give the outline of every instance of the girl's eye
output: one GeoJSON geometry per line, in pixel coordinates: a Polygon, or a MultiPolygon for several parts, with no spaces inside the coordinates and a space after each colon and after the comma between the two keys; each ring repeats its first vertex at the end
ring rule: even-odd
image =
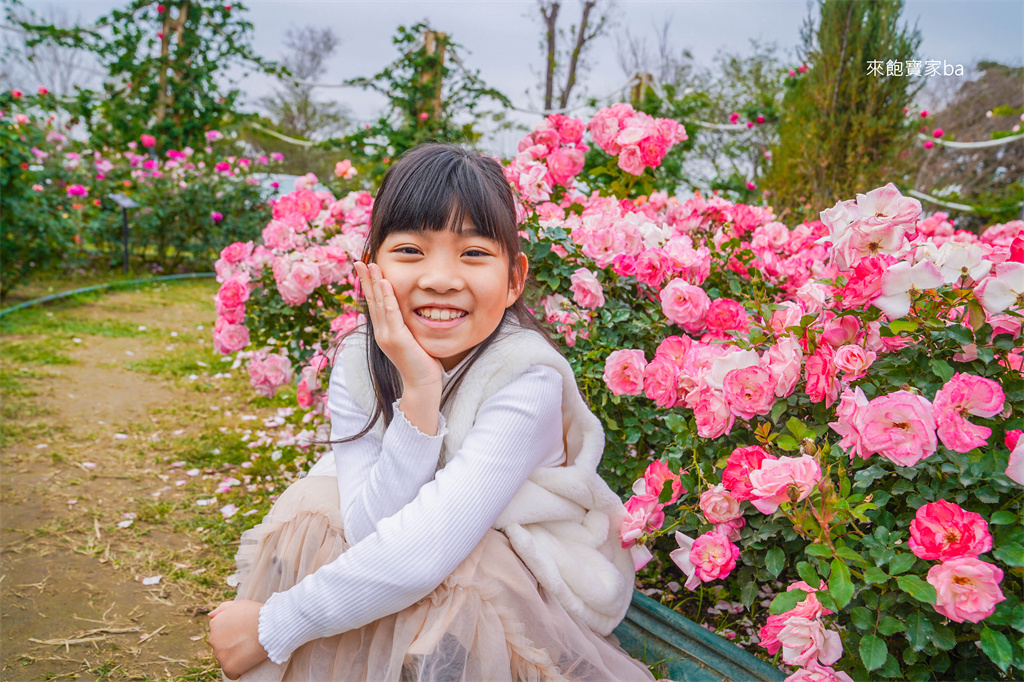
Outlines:
{"type": "Polygon", "coordinates": [[[415,253],[419,253],[419,250],[414,247],[401,247],[396,251],[399,253],[405,253],[409,251],[411,251],[415,253]]]}
{"type": "Polygon", "coordinates": [[[484,256],[490,255],[488,253],[483,251],[474,249],[467,252],[466,251],[466,255],[473,254],[478,254],[484,256]]]}

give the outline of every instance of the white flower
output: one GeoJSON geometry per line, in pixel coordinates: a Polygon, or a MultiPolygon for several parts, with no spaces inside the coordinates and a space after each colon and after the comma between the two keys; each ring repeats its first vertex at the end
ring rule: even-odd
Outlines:
{"type": "Polygon", "coordinates": [[[874,300],[873,304],[893,319],[903,318],[909,312],[912,296],[921,291],[938,287],[944,283],[943,275],[935,264],[929,260],[923,260],[912,266],[908,261],[902,261],[891,266],[883,273],[881,283],[882,295],[874,300]]]}
{"type": "Polygon", "coordinates": [[[841,657],[843,647],[838,633],[825,629],[820,620],[794,616],[787,620],[777,637],[783,648],[783,660],[790,665],[805,665],[815,659],[823,665],[830,665],[841,657]]]}
{"type": "Polygon", "coordinates": [[[689,557],[694,540],[682,533],[677,531],[674,536],[680,549],[673,550],[669,555],[672,560],[680,569],[687,576],[687,580],[684,585],[688,589],[693,590],[700,585],[701,581],[696,574],[696,568],[689,557]]]}
{"type": "Polygon", "coordinates": [[[726,376],[730,371],[759,365],[760,357],[755,350],[743,350],[733,347],[732,351],[721,356],[712,361],[710,369],[704,378],[707,385],[719,391],[723,390],[723,383],[726,376]]]}
{"type": "Polygon", "coordinates": [[[925,259],[934,262],[942,274],[946,284],[952,284],[958,281],[961,277],[968,276],[978,282],[987,275],[992,267],[993,263],[985,258],[984,252],[981,246],[977,244],[970,244],[948,241],[938,248],[933,242],[927,242],[918,248],[916,255],[918,261],[925,259]]]}
{"type": "Polygon", "coordinates": [[[985,309],[991,314],[996,314],[1012,306],[1018,309],[1024,309],[1024,263],[1010,262],[1005,262],[996,266],[994,274],[982,282],[975,290],[975,295],[985,309]]]}

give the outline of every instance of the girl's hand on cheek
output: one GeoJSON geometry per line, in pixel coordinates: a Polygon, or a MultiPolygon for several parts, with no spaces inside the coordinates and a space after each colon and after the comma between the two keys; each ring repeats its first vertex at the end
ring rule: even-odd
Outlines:
{"type": "Polygon", "coordinates": [[[439,360],[429,355],[415,339],[405,322],[390,282],[383,278],[380,268],[376,263],[367,264],[357,261],[354,266],[360,282],[374,329],[374,337],[380,348],[392,362],[401,375],[404,387],[414,387],[432,385],[441,386],[442,366],[439,360]]]}
{"type": "Polygon", "coordinates": [[[224,673],[230,679],[235,679],[267,658],[268,654],[259,641],[258,634],[259,613],[263,604],[252,600],[240,600],[223,603],[210,613],[210,633],[209,642],[224,673]]]}

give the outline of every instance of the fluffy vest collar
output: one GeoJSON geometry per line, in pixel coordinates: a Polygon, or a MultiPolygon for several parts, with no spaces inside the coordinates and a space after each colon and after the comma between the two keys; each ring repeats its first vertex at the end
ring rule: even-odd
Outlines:
{"type": "MultiPolygon", "coordinates": [[[[521,327],[513,318],[506,329],[468,370],[457,392],[443,409],[448,430],[442,444],[443,461],[450,461],[474,423],[478,409],[486,400],[534,364],[553,366],[563,377],[562,416],[566,463],[559,467],[537,467],[493,526],[507,535],[514,549],[537,579],[571,613],[599,634],[608,635],[624,616],[631,599],[635,574],[631,557],[618,540],[618,528],[625,511],[621,501],[596,472],[606,441],[601,423],[585,404],[569,362],[535,330],[521,327]]],[[[375,398],[366,361],[366,326],[347,336],[340,356],[351,395],[368,415],[375,413],[375,398]]],[[[384,428],[382,415],[372,429],[382,439],[384,428]]]]}

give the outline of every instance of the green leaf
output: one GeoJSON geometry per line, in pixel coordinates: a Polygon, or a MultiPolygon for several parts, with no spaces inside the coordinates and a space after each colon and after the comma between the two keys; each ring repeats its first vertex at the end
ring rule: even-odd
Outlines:
{"type": "Polygon", "coordinates": [[[812,544],[805,548],[805,553],[814,556],[829,558],[833,556],[833,551],[824,545],[812,544]]]}
{"type": "Polygon", "coordinates": [[[936,603],[937,595],[934,587],[917,576],[912,575],[908,576],[898,576],[896,579],[900,589],[920,601],[933,605],[936,603]]]}
{"type": "Polygon", "coordinates": [[[889,568],[889,573],[892,575],[903,573],[910,569],[916,561],[917,557],[912,554],[899,554],[890,561],[889,568]]]}
{"type": "Polygon", "coordinates": [[[952,649],[956,644],[956,637],[951,628],[941,624],[937,624],[933,626],[934,634],[931,641],[938,648],[944,650],[952,649]]]}
{"type": "Polygon", "coordinates": [[[790,417],[786,423],[787,429],[797,438],[804,438],[807,434],[807,428],[801,420],[796,417],[790,417]]]}
{"type": "Polygon", "coordinates": [[[894,332],[898,334],[904,332],[915,332],[918,328],[918,323],[909,320],[899,319],[889,323],[889,328],[894,332]]]}
{"type": "Polygon", "coordinates": [[[862,606],[854,607],[850,612],[851,622],[859,629],[864,630],[871,628],[874,623],[874,615],[872,611],[862,606]]]}
{"type": "Polygon", "coordinates": [[[865,668],[869,671],[879,668],[885,663],[888,653],[886,645],[882,639],[874,635],[867,635],[860,641],[860,656],[865,668]]]}
{"type": "Polygon", "coordinates": [[[758,584],[752,579],[744,583],[740,593],[740,600],[743,605],[748,608],[752,605],[758,594],[758,584]]]}
{"type": "Polygon", "coordinates": [[[994,512],[989,519],[989,525],[1005,525],[1014,523],[1018,520],[1018,516],[1014,512],[1006,510],[994,512]]]}
{"type": "Polygon", "coordinates": [[[809,585],[813,587],[818,587],[821,583],[819,575],[811,565],[807,562],[799,562],[797,565],[797,571],[801,579],[809,585]]]}
{"type": "Polygon", "coordinates": [[[799,589],[795,589],[790,591],[781,593],[776,596],[770,604],[769,611],[770,615],[776,615],[784,613],[794,608],[798,602],[802,601],[806,596],[806,591],[799,589]]]}
{"type": "Polygon", "coordinates": [[[913,649],[919,651],[924,649],[930,641],[934,633],[932,624],[923,612],[913,610],[907,619],[907,629],[905,633],[905,637],[913,649]]]}
{"type": "Polygon", "coordinates": [[[776,546],[768,550],[765,561],[765,566],[768,571],[776,579],[781,572],[785,565],[786,561],[785,553],[782,548],[776,546]]]}
{"type": "Polygon", "coordinates": [[[906,624],[895,618],[887,615],[883,617],[878,626],[878,631],[884,635],[889,636],[906,628],[906,624]]]}
{"type": "Polygon", "coordinates": [[[840,547],[836,549],[835,555],[856,563],[866,564],[868,563],[866,559],[858,553],[847,547],[840,547]]]}
{"type": "Polygon", "coordinates": [[[1002,670],[1006,672],[1013,660],[1013,652],[1011,644],[1007,637],[1001,633],[987,627],[983,627],[980,638],[981,648],[990,659],[1002,670]]]}
{"type": "Polygon", "coordinates": [[[841,608],[845,607],[853,597],[854,590],[849,569],[844,561],[838,558],[832,561],[831,566],[832,571],[829,583],[829,590],[835,599],[837,605],[841,608]]]}
{"type": "Polygon", "coordinates": [[[935,373],[938,376],[945,382],[949,381],[955,372],[953,368],[946,362],[938,358],[932,358],[929,363],[929,365],[935,373]]]}
{"type": "Polygon", "coordinates": [[[962,325],[957,324],[946,327],[945,332],[949,338],[950,338],[961,345],[968,345],[974,343],[975,340],[972,331],[962,325]]]}
{"type": "Polygon", "coordinates": [[[683,433],[689,430],[688,424],[685,418],[677,414],[667,414],[664,419],[666,425],[673,433],[683,433]]]}
{"type": "Polygon", "coordinates": [[[788,403],[785,401],[779,401],[774,404],[771,411],[770,417],[773,424],[777,424],[779,419],[788,407],[788,403]]]}
{"type": "Polygon", "coordinates": [[[793,436],[786,434],[782,434],[776,441],[776,445],[781,449],[788,451],[793,451],[799,448],[799,443],[793,436]]]}
{"type": "Polygon", "coordinates": [[[1010,566],[1019,567],[1024,566],[1024,546],[1018,543],[1005,543],[995,549],[993,552],[994,557],[1010,566]]]}
{"type": "Polygon", "coordinates": [[[867,583],[872,584],[881,584],[887,582],[889,579],[889,575],[882,569],[875,567],[870,567],[864,571],[864,578],[867,583]]]}

